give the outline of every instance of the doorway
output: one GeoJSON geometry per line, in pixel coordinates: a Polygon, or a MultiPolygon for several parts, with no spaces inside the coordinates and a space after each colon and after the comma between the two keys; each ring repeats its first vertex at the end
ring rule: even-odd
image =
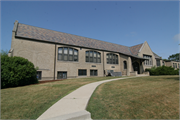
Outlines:
{"type": "Polygon", "coordinates": [[[65,71],[58,71],[57,78],[58,79],[67,79],[67,72],[65,71]]]}
{"type": "Polygon", "coordinates": [[[135,71],[139,72],[137,73],[140,74],[139,63],[138,62],[134,62],[133,65],[134,72],[135,71]]]}

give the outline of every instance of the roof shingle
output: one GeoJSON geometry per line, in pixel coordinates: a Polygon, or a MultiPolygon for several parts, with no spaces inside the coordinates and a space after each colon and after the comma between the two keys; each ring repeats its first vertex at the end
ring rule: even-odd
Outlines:
{"type": "Polygon", "coordinates": [[[19,23],[18,26],[17,32],[16,33],[16,37],[20,37],[34,39],[42,41],[45,41],[58,43],[72,45],[78,46],[91,48],[103,50],[112,51],[122,53],[129,55],[131,55],[131,54],[127,46],[124,46],[107,42],[94,39],[83,37],[75,35],[55,31],[41,28],[32,26],[19,23]]]}
{"type": "Polygon", "coordinates": [[[130,50],[133,55],[137,55],[143,44],[144,43],[140,44],[130,47],[130,50]]]}

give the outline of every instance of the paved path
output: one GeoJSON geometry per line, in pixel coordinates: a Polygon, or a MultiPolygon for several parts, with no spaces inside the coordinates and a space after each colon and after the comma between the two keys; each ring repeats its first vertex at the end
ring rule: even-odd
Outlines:
{"type": "MultiPolygon", "coordinates": [[[[94,83],[87,84],[79,88],[61,99],[53,105],[40,116],[37,120],[47,120],[45,119],[54,120],[65,119],[69,120],[76,117],[76,119],[91,119],[90,113],[86,111],[86,108],[89,100],[92,94],[96,88],[98,86],[103,83],[111,81],[119,80],[123,79],[132,78],[134,77],[126,77],[124,78],[120,78],[105,80],[97,82],[92,82],[94,83]],[[82,115],[86,116],[83,118],[78,118],[78,116],[84,116],[82,115]]],[[[133,76],[136,77],[143,77],[141,76],[133,76]]]]}

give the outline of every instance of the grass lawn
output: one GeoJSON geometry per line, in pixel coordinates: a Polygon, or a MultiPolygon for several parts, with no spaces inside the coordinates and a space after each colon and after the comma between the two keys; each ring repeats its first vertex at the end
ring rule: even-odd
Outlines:
{"type": "Polygon", "coordinates": [[[110,82],[102,84],[96,89],[91,98],[88,105],[87,110],[92,113],[91,114],[92,119],[179,119],[179,76],[152,76],[148,77],[143,77],[133,78],[115,81],[110,82]]]}
{"type": "Polygon", "coordinates": [[[1,89],[1,119],[35,119],[37,118],[51,106],[60,99],[74,90],[78,88],[83,85],[93,82],[109,79],[117,78],[119,77],[91,77],[93,78],[89,78],[69,79],[61,81],[39,84],[13,88],[1,89]]]}

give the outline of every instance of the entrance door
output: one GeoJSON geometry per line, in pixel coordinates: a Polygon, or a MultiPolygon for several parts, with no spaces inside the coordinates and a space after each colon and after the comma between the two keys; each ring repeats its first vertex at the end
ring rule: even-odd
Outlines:
{"type": "Polygon", "coordinates": [[[65,71],[61,72],[63,71],[59,72],[58,70],[57,79],[66,79],[67,77],[67,72],[66,71],[64,72],[65,71]]]}
{"type": "Polygon", "coordinates": [[[139,63],[138,62],[134,62],[133,65],[134,72],[135,71],[139,72],[137,73],[140,74],[139,63]]]}

